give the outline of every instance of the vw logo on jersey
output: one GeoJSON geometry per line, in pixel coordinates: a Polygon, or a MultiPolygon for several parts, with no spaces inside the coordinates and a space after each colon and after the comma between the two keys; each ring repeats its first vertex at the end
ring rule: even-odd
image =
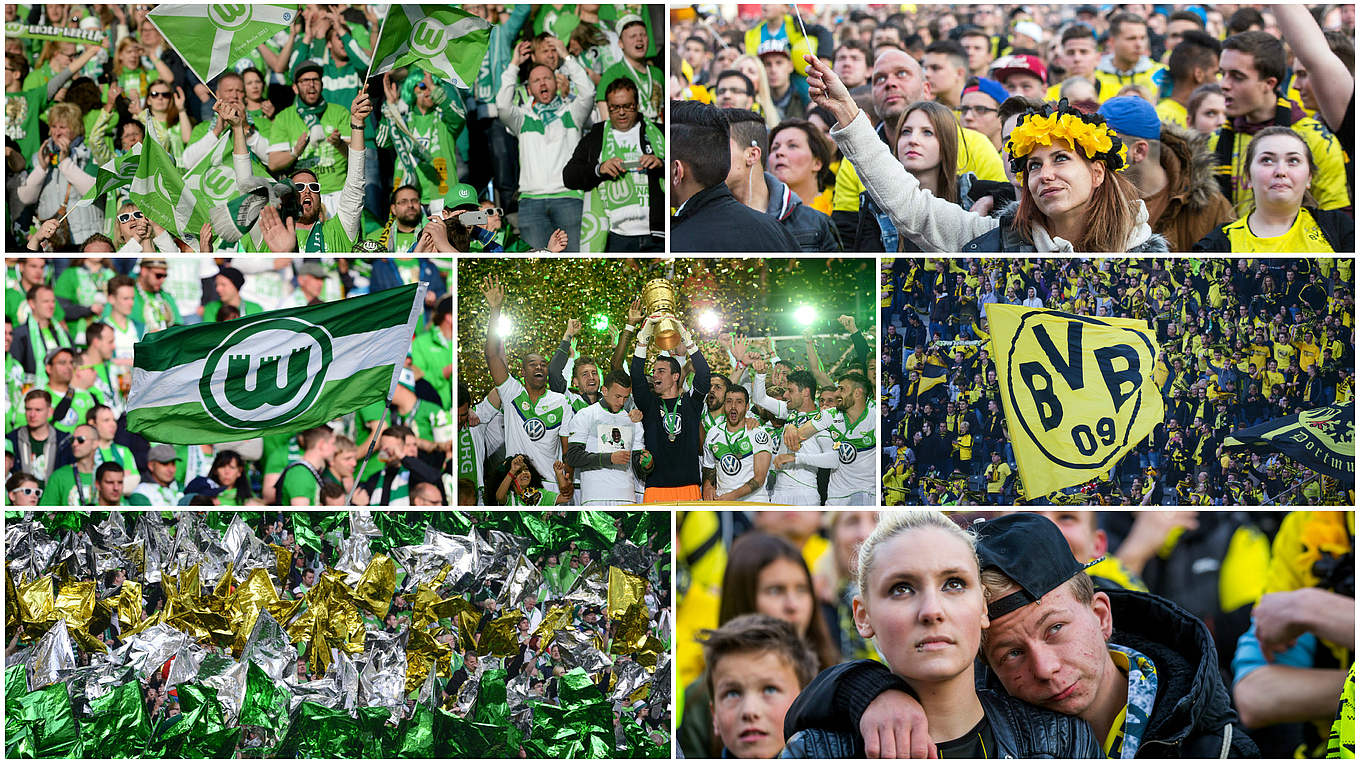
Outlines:
{"type": "Polygon", "coordinates": [[[848,443],[842,442],[837,445],[838,458],[842,464],[850,464],[856,460],[858,453],[854,446],[848,443]]]}
{"type": "Polygon", "coordinates": [[[534,441],[538,441],[542,439],[546,432],[546,427],[542,421],[535,418],[526,420],[524,427],[527,436],[534,441]]]}
{"type": "Polygon", "coordinates": [[[733,476],[739,473],[741,468],[741,460],[733,454],[729,453],[723,455],[719,462],[719,466],[725,475],[733,476]]]}
{"type": "Polygon", "coordinates": [[[766,430],[762,428],[756,430],[753,436],[754,442],[759,445],[766,445],[770,442],[770,437],[766,430]]]}

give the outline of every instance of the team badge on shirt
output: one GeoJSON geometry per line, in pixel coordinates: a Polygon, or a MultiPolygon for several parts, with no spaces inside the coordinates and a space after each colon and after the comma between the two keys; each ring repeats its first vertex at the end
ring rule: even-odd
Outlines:
{"type": "Polygon", "coordinates": [[[540,419],[534,418],[530,418],[525,421],[524,427],[526,435],[533,441],[538,441],[542,439],[546,432],[546,427],[540,419]]]}
{"type": "Polygon", "coordinates": [[[728,453],[723,455],[719,461],[719,466],[726,475],[733,476],[739,473],[741,469],[741,459],[731,453],[728,453]]]}

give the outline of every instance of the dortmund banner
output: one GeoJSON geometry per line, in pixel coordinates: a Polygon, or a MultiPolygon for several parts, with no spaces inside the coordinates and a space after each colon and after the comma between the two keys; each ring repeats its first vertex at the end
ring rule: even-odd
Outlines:
{"type": "Polygon", "coordinates": [[[1354,422],[1354,401],[1344,404],[1336,404],[1276,419],[1242,430],[1234,431],[1224,441],[1224,447],[1244,446],[1276,450],[1315,472],[1349,483],[1353,482],[1355,473],[1354,422]]]}
{"type": "Polygon", "coordinates": [[[988,303],[986,310],[1005,415],[1022,482],[1028,498],[1040,498],[1062,488],[1083,483],[1108,471],[1151,432],[1164,415],[1163,401],[1152,377],[1159,351],[1153,330],[1141,319],[1095,318],[1057,311],[988,303]]]}
{"type": "Polygon", "coordinates": [[[296,16],[297,4],[242,4],[161,4],[148,14],[148,18],[160,31],[166,40],[189,68],[206,84],[228,68],[234,60],[247,56],[277,32],[288,29],[296,16]]]}
{"type": "Polygon", "coordinates": [[[409,350],[416,321],[423,311],[425,282],[334,302],[272,311],[226,322],[174,327],[151,334],[135,345],[132,385],[128,398],[128,429],[156,442],[189,444],[245,440],[267,434],[293,433],[320,425],[372,403],[389,398],[409,350]]]}
{"type": "Polygon", "coordinates": [[[490,41],[490,23],[464,10],[446,5],[395,4],[390,6],[384,19],[374,51],[369,78],[405,65],[415,64],[464,89],[470,89],[488,49],[490,41]]]}

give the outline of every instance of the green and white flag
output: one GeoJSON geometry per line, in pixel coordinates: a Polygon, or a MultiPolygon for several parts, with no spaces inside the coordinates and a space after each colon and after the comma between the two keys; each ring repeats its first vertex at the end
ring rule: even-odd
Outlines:
{"type": "Polygon", "coordinates": [[[117,156],[98,168],[94,185],[74,206],[88,206],[103,195],[127,186],[131,184],[138,168],[143,144],[139,143],[131,150],[121,156],[117,156]]]}
{"type": "MultiPolygon", "coordinates": [[[[232,155],[233,151],[232,131],[226,130],[218,139],[216,145],[191,169],[184,176],[185,184],[204,207],[210,209],[216,206],[222,206],[239,195],[232,155]]],[[[251,160],[252,173],[259,178],[272,181],[272,177],[267,170],[252,153],[247,153],[251,160]]]]}
{"type": "Polygon", "coordinates": [[[297,4],[242,4],[161,4],[148,14],[148,19],[159,29],[166,40],[192,71],[206,84],[228,68],[232,61],[247,56],[276,33],[289,28],[297,13],[297,4]]]}
{"type": "Polygon", "coordinates": [[[196,235],[209,220],[208,216],[211,206],[201,203],[193,188],[187,185],[181,172],[174,160],[156,140],[143,140],[144,146],[136,173],[131,182],[129,197],[146,216],[174,235],[182,238],[191,233],[196,235]]]}
{"type": "Polygon", "coordinates": [[[459,88],[470,89],[488,49],[490,40],[490,23],[465,11],[445,5],[414,5],[392,4],[386,14],[375,49],[369,77],[403,66],[414,64],[439,75],[459,88]]]}
{"type": "Polygon", "coordinates": [[[245,440],[268,434],[290,434],[321,425],[362,407],[390,398],[411,345],[416,322],[423,309],[427,283],[421,282],[348,299],[315,305],[277,310],[225,322],[172,327],[149,335],[134,346],[134,364],[127,416],[128,429],[156,442],[187,444],[245,440]]]}

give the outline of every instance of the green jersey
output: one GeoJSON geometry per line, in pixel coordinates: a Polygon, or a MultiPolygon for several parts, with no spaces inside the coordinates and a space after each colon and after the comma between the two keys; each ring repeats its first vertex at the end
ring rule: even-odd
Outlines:
{"type": "Polygon", "coordinates": [[[647,120],[660,122],[662,99],[665,92],[665,77],[661,70],[655,66],[647,65],[645,73],[638,71],[625,59],[605,69],[598,83],[595,100],[602,103],[609,84],[615,80],[626,77],[632,80],[637,88],[640,111],[647,120]]]}
{"type": "Polygon", "coordinates": [[[75,465],[66,465],[55,470],[45,485],[39,504],[45,506],[91,506],[95,500],[93,472],[79,472],[79,488],[77,488],[75,465]]]}
{"type": "Polygon", "coordinates": [[[288,506],[292,504],[292,499],[300,497],[308,499],[307,505],[320,505],[320,483],[316,473],[308,463],[302,461],[294,466],[288,467],[278,488],[280,492],[279,504],[283,506],[288,506]]]}
{"type": "Polygon", "coordinates": [[[445,376],[444,370],[451,367],[453,354],[451,337],[445,337],[437,326],[420,333],[413,342],[410,353],[414,364],[424,373],[424,377],[438,392],[445,410],[452,408],[452,375],[445,376]]]}
{"type": "MultiPolygon", "coordinates": [[[[304,113],[299,113],[299,102],[278,113],[270,126],[271,151],[290,151],[301,134],[311,131],[312,125],[320,125],[327,136],[334,130],[343,136],[351,134],[349,109],[334,103],[326,103],[325,109],[304,109],[304,113]]],[[[327,195],[338,192],[343,188],[348,165],[348,153],[337,149],[324,139],[318,140],[312,139],[293,164],[292,170],[307,169],[314,172],[321,187],[321,193],[327,195]]],[[[350,251],[353,245],[351,240],[349,245],[342,249],[330,249],[350,251]]]]}
{"type": "Polygon", "coordinates": [[[162,330],[176,323],[179,318],[179,312],[175,300],[172,295],[164,290],[154,293],[145,293],[139,285],[136,290],[132,315],[133,319],[141,322],[148,333],[162,330]]]}
{"type": "MultiPolygon", "coordinates": [[[[203,322],[212,322],[217,321],[217,316],[223,305],[221,301],[215,301],[206,305],[204,309],[203,322]]],[[[242,299],[240,307],[240,316],[244,316],[262,313],[264,310],[262,306],[256,303],[242,299]]]]}
{"type": "MultiPolygon", "coordinates": [[[[72,433],[77,426],[84,423],[87,411],[99,404],[107,404],[102,395],[93,389],[71,389],[72,401],[65,415],[60,419],[52,418],[52,425],[59,430],[68,434],[72,433]]],[[[60,405],[65,394],[59,395],[52,392],[53,398],[54,416],[56,406],[60,405]]]]}

